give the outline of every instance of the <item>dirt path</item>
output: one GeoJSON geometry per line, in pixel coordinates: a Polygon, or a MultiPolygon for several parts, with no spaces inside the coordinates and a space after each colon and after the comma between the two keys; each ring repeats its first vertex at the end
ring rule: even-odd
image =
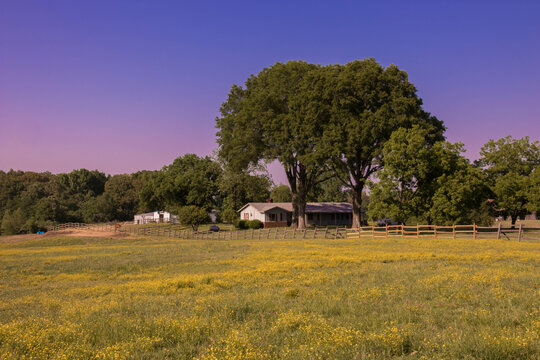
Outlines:
{"type": "Polygon", "coordinates": [[[58,236],[86,237],[93,237],[116,238],[125,238],[131,236],[126,233],[112,232],[102,231],[86,230],[82,229],[82,230],[69,229],[69,230],[52,231],[44,234],[25,234],[21,235],[1,236],[0,239],[0,243],[13,243],[34,240],[58,236]]]}

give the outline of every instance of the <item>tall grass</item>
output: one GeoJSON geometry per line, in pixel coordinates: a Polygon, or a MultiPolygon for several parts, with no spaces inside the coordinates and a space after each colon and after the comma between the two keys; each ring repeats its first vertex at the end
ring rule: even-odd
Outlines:
{"type": "Polygon", "coordinates": [[[540,352],[540,293],[539,278],[540,244],[511,242],[502,240],[415,240],[409,239],[337,240],[192,241],[164,238],[135,238],[119,239],[59,237],[0,245],[0,359],[86,358],[91,359],[385,359],[537,359],[540,352]]]}

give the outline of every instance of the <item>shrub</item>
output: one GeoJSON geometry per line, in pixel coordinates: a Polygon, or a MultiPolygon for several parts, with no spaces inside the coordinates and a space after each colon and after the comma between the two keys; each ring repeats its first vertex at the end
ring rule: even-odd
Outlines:
{"type": "Polygon", "coordinates": [[[210,219],[208,213],[205,209],[196,206],[190,205],[192,206],[185,206],[180,208],[178,212],[178,218],[182,225],[188,226],[192,226],[193,230],[197,230],[199,225],[205,223],[209,222],[210,219]]]}
{"type": "Polygon", "coordinates": [[[248,221],[248,224],[247,224],[250,229],[256,229],[263,228],[263,223],[259,220],[255,219],[255,220],[248,221]]]}
{"type": "Polygon", "coordinates": [[[247,222],[248,222],[247,220],[237,219],[234,222],[234,224],[235,228],[240,229],[247,229],[248,227],[247,222]]]}

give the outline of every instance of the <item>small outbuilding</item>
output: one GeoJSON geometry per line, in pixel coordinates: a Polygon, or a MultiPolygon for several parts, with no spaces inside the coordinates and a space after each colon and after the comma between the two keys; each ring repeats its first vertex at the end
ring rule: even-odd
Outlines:
{"type": "MultiPolygon", "coordinates": [[[[327,226],[331,225],[352,226],[352,204],[344,202],[319,202],[317,203],[307,203],[306,208],[305,221],[307,226],[327,226]]],[[[293,210],[292,203],[279,203],[267,202],[265,203],[248,203],[239,210],[241,219],[248,220],[259,220],[263,223],[265,228],[273,227],[288,226],[292,224],[292,214],[293,210]]]]}
{"type": "Polygon", "coordinates": [[[147,213],[140,214],[134,215],[134,224],[160,223],[178,223],[178,216],[165,211],[155,211],[147,213]]]}

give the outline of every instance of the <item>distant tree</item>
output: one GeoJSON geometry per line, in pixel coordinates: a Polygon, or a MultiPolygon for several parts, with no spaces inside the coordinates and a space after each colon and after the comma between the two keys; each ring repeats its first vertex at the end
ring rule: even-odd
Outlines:
{"type": "Polygon", "coordinates": [[[83,221],[83,215],[81,211],[83,203],[91,199],[100,195],[104,192],[105,184],[107,180],[107,176],[97,170],[90,171],[86,169],[79,169],[66,174],[58,174],[55,178],[57,199],[62,206],[65,217],[61,220],[66,221],[83,221]]]}
{"type": "Polygon", "coordinates": [[[330,155],[333,170],[346,188],[350,189],[353,209],[353,226],[360,226],[360,212],[362,208],[362,193],[369,178],[384,166],[382,150],[394,131],[400,128],[409,128],[417,124],[428,131],[430,144],[443,139],[442,135],[444,128],[441,122],[422,109],[422,101],[417,95],[415,86],[408,81],[408,74],[394,65],[384,68],[372,58],[359,61],[354,61],[346,64],[327,67],[323,99],[323,106],[317,110],[322,113],[330,112],[330,117],[324,133],[325,154],[330,155]],[[324,108],[326,101],[331,101],[329,109],[324,108]]]}
{"type": "Polygon", "coordinates": [[[239,213],[231,208],[227,208],[222,211],[222,218],[225,223],[232,223],[239,218],[239,213]]]}
{"type": "Polygon", "coordinates": [[[484,226],[489,226],[493,220],[493,206],[486,201],[493,196],[485,176],[481,170],[471,165],[449,174],[444,174],[436,180],[437,188],[433,196],[433,203],[430,210],[430,215],[434,222],[441,225],[462,224],[468,224],[477,223],[484,226]]]}
{"type": "Polygon", "coordinates": [[[193,205],[210,210],[216,206],[219,198],[219,180],[222,171],[220,165],[209,157],[199,157],[194,154],[187,154],[175,159],[172,164],[164,167],[159,171],[142,175],[146,180],[139,193],[141,209],[145,211],[161,210],[166,209],[173,210],[180,206],[193,205]]]}
{"type": "MultiPolygon", "coordinates": [[[[222,210],[224,215],[226,210],[229,215],[226,219],[235,220],[231,217],[233,212],[235,213],[234,217],[238,216],[237,210],[248,202],[264,202],[269,196],[272,183],[268,175],[264,174],[253,175],[244,171],[234,171],[229,168],[225,169],[219,181],[219,190],[222,201],[222,210]]],[[[224,220],[227,216],[223,215],[224,220]]]]}
{"type": "Polygon", "coordinates": [[[127,174],[123,174],[121,175],[115,175],[110,177],[105,184],[104,200],[111,203],[113,211],[113,219],[121,221],[132,220],[137,210],[139,201],[135,183],[133,177],[127,174]]]}
{"type": "Polygon", "coordinates": [[[203,208],[192,205],[182,207],[178,210],[178,214],[179,220],[182,225],[188,226],[192,226],[193,230],[196,231],[199,225],[210,222],[210,219],[207,211],[203,208]]]}
{"type": "Polygon", "coordinates": [[[139,202],[138,212],[147,212],[164,209],[166,208],[166,202],[161,193],[158,189],[164,178],[164,171],[150,171],[140,172],[135,175],[140,184],[140,188],[138,192],[139,202]]]}
{"type": "Polygon", "coordinates": [[[171,165],[167,166],[163,169],[164,175],[163,181],[158,188],[158,191],[165,200],[166,206],[171,207],[186,205],[193,205],[204,208],[209,211],[216,205],[216,199],[218,195],[218,190],[219,178],[222,171],[220,165],[208,157],[199,157],[194,154],[187,154],[182,157],[175,159],[171,165]]]}
{"type": "Polygon", "coordinates": [[[409,218],[413,217],[422,222],[433,223],[433,214],[430,210],[433,205],[433,198],[439,186],[437,179],[444,175],[448,176],[461,169],[466,169],[468,165],[468,160],[461,156],[463,145],[458,143],[454,144],[442,141],[433,143],[430,138],[430,131],[419,126],[414,126],[410,129],[400,128],[394,132],[381,151],[381,161],[385,165],[377,174],[378,181],[371,184],[371,200],[368,213],[373,220],[388,217],[405,224],[409,218]]]}
{"type": "Polygon", "coordinates": [[[23,233],[25,229],[24,229],[26,221],[22,210],[17,208],[13,213],[6,211],[2,219],[1,228],[2,235],[14,235],[18,234],[23,233]]]}
{"type": "Polygon", "coordinates": [[[530,143],[529,137],[517,139],[507,136],[496,141],[491,139],[481,148],[478,164],[485,169],[489,177],[495,197],[498,208],[504,209],[504,214],[511,217],[512,225],[514,225],[518,217],[526,214],[531,194],[534,205],[534,195],[528,191],[530,181],[529,176],[531,176],[540,163],[540,144],[538,141],[530,143]]]}
{"type": "Polygon", "coordinates": [[[320,175],[328,178],[324,181],[319,183],[313,187],[311,191],[308,195],[308,201],[315,202],[344,202],[349,200],[349,192],[345,188],[342,182],[337,178],[331,175],[324,174],[320,175]]]}
{"type": "Polygon", "coordinates": [[[280,183],[280,184],[276,186],[271,190],[270,197],[274,202],[291,202],[292,197],[291,196],[291,191],[289,186],[280,183]]]}
{"type": "Polygon", "coordinates": [[[536,211],[538,216],[540,213],[540,167],[536,167],[534,171],[532,171],[528,178],[527,185],[526,195],[527,199],[527,210],[531,212],[536,211]]]}

